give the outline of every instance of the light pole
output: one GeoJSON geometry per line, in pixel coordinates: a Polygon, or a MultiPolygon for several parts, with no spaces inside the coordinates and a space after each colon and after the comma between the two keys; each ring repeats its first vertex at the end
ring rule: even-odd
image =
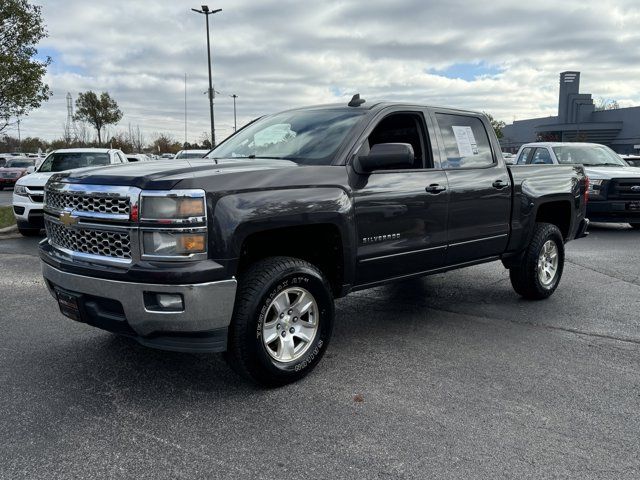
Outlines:
{"type": "Polygon", "coordinates": [[[209,27],[209,16],[222,11],[222,9],[210,10],[207,5],[202,5],[200,10],[192,8],[192,11],[205,15],[206,21],[207,47],[209,82],[209,87],[208,91],[210,111],[211,131],[211,144],[212,148],[216,145],[215,138],[214,116],[213,101],[215,93],[214,92],[212,80],[211,53],[209,27]]]}
{"type": "Polygon", "coordinates": [[[236,99],[239,97],[235,94],[231,95],[232,99],[233,97],[234,116],[234,132],[238,131],[237,130],[236,111],[236,99]]]}

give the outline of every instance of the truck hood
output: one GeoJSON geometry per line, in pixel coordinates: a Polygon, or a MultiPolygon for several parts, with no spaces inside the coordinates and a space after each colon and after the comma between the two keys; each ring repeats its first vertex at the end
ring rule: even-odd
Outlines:
{"type": "Polygon", "coordinates": [[[55,173],[45,172],[41,173],[37,172],[25,176],[20,178],[20,179],[16,184],[29,187],[41,187],[43,188],[48,180],[55,173]]]}
{"type": "Polygon", "coordinates": [[[148,162],[138,162],[120,165],[87,168],[58,173],[53,176],[54,180],[70,183],[101,185],[114,185],[133,186],[143,189],[167,190],[173,188],[178,182],[189,179],[194,179],[202,176],[219,175],[242,172],[254,172],[262,170],[290,168],[299,166],[294,162],[286,160],[256,159],[218,159],[217,163],[212,159],[191,159],[187,160],[172,160],[148,162]]]}
{"type": "Polygon", "coordinates": [[[584,166],[585,172],[590,179],[601,179],[605,180],[617,178],[636,178],[640,179],[640,168],[636,167],[590,167],[584,166]]]}

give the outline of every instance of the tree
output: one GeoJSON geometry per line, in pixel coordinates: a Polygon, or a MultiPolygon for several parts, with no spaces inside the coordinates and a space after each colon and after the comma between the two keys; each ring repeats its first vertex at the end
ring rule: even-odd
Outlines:
{"type": "Polygon", "coordinates": [[[0,133],[8,126],[12,117],[19,117],[26,116],[32,110],[38,107],[52,95],[50,88],[43,81],[47,66],[51,63],[51,58],[47,57],[44,61],[35,59],[37,52],[36,46],[47,34],[41,15],[41,7],[32,5],[25,0],[1,0],[0,5],[0,71],[0,133]]]}
{"type": "Polygon", "coordinates": [[[594,110],[597,111],[615,110],[620,108],[618,101],[613,99],[598,98],[596,100],[594,110]]]}
{"type": "Polygon", "coordinates": [[[490,114],[486,112],[482,112],[486,115],[490,122],[493,128],[497,138],[499,139],[503,138],[503,134],[502,130],[505,126],[506,125],[504,121],[499,121],[494,119],[494,117],[490,114]]]}
{"type": "Polygon", "coordinates": [[[76,112],[73,118],[78,121],[86,121],[96,129],[98,137],[98,144],[101,145],[102,141],[101,133],[103,128],[108,125],[117,124],[122,118],[123,114],[116,102],[107,92],[102,92],[99,98],[93,91],[88,91],[79,93],[76,103],[76,112]]]}

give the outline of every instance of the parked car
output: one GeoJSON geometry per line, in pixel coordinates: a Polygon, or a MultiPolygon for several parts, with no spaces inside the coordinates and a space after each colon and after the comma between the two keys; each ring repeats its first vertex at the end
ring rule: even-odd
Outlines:
{"type": "Polygon", "coordinates": [[[599,144],[587,143],[538,142],[526,144],[521,147],[518,154],[518,164],[577,165],[583,165],[590,182],[589,191],[589,201],[587,207],[587,216],[591,221],[621,223],[629,223],[634,229],[640,229],[640,168],[629,166],[621,157],[608,147],[599,144]]]}
{"type": "Polygon", "coordinates": [[[326,351],[333,327],[334,298],[377,285],[498,260],[508,269],[515,292],[528,299],[545,299],[557,289],[563,271],[565,242],[585,236],[586,177],[581,166],[506,167],[492,127],[484,113],[387,103],[364,107],[356,97],[348,105],[303,108],[263,117],[226,139],[205,158],[190,160],[190,164],[165,162],[111,169],[79,170],[56,175],[47,183],[45,213],[48,241],[40,243],[44,279],[62,312],[70,318],[134,338],[146,346],[176,351],[199,352],[228,352],[229,364],[247,378],[264,385],[280,385],[297,380],[310,371],[326,351]]]}
{"type": "Polygon", "coordinates": [[[112,165],[128,163],[126,157],[120,150],[112,149],[86,148],[74,148],[57,150],[50,153],[34,173],[25,177],[20,178],[15,186],[12,200],[14,213],[19,231],[22,235],[29,236],[37,235],[44,226],[43,219],[43,200],[45,184],[52,175],[56,173],[78,168],[112,165]]]}
{"type": "Polygon", "coordinates": [[[5,163],[4,167],[0,168],[0,191],[7,187],[13,188],[17,181],[24,176],[30,173],[34,170],[35,159],[31,159],[24,157],[11,156],[5,163]]]}
{"type": "Polygon", "coordinates": [[[622,158],[629,166],[636,167],[640,167],[640,156],[636,155],[623,155],[622,158]]]}
{"type": "Polygon", "coordinates": [[[210,150],[201,150],[194,149],[190,150],[182,150],[177,153],[174,158],[177,159],[203,158],[210,150]]]}
{"type": "Polygon", "coordinates": [[[147,155],[143,154],[127,154],[126,156],[128,161],[131,162],[146,162],[151,160],[147,155]]]}
{"type": "Polygon", "coordinates": [[[174,154],[170,153],[163,153],[160,157],[160,158],[165,159],[172,159],[176,156],[174,154]]]}

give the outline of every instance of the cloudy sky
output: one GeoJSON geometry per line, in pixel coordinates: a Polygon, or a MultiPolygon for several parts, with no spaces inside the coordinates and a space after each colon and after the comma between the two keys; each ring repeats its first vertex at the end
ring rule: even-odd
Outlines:
{"type": "MultiPolygon", "coordinates": [[[[484,110],[505,121],[555,114],[559,71],[581,70],[581,90],[597,97],[617,99],[622,106],[640,105],[640,6],[637,0],[538,0],[526,3],[520,0],[467,1],[395,0],[292,1],[288,0],[218,0],[209,7],[224,9],[213,17],[214,85],[220,93],[216,99],[216,134],[220,140],[233,130],[233,105],[230,94],[238,94],[238,125],[260,115],[294,106],[332,102],[345,102],[357,91],[368,100],[400,100],[484,110]]],[[[184,77],[187,73],[188,141],[197,141],[208,128],[206,47],[203,16],[190,11],[199,3],[182,0],[34,0],[41,5],[50,36],[40,44],[40,54],[53,58],[47,79],[54,92],[53,99],[22,122],[22,134],[50,138],[61,137],[66,116],[65,96],[87,90],[108,91],[118,101],[125,115],[115,130],[138,125],[147,136],[164,131],[184,141],[184,77]]]]}

